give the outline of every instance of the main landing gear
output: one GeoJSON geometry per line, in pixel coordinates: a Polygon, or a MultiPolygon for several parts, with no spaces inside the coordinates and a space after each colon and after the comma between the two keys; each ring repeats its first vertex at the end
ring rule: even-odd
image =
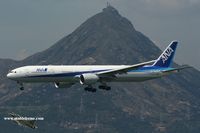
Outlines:
{"type": "Polygon", "coordinates": [[[91,86],[87,86],[89,87],[84,88],[84,90],[89,92],[93,92],[93,93],[97,91],[96,89],[91,86]]]}
{"type": "MultiPolygon", "coordinates": [[[[84,87],[85,91],[92,92],[93,92],[93,93],[97,91],[97,89],[92,87],[91,84],[89,87],[88,85],[85,89],[84,87]]],[[[106,85],[101,85],[100,84],[99,89],[108,91],[111,90],[111,87],[106,85]]]]}
{"type": "Polygon", "coordinates": [[[100,84],[99,89],[105,90],[109,91],[107,90],[111,90],[111,87],[109,86],[101,85],[100,84]]]}

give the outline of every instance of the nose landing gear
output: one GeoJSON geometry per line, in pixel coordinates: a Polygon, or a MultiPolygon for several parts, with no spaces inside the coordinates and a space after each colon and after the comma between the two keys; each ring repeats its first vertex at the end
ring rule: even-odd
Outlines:
{"type": "Polygon", "coordinates": [[[20,90],[23,91],[24,89],[23,85],[21,88],[20,86],[20,90]]]}
{"type": "Polygon", "coordinates": [[[23,83],[19,82],[17,82],[20,86],[19,90],[20,88],[20,90],[24,90],[24,88],[23,83]]]}

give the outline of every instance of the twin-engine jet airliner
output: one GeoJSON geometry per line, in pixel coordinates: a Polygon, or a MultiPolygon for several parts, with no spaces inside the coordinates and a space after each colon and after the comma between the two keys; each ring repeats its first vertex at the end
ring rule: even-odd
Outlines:
{"type": "Polygon", "coordinates": [[[87,91],[96,92],[96,90],[93,86],[98,83],[99,84],[98,89],[110,90],[112,88],[106,84],[109,82],[135,82],[144,81],[157,78],[173,73],[178,72],[178,71],[189,67],[190,66],[182,66],[178,68],[174,68],[170,67],[175,53],[178,42],[173,40],[171,43],[158,58],[157,60],[153,60],[133,65],[69,65],[71,66],[65,65],[53,65],[43,66],[45,65],[39,66],[26,66],[14,69],[7,74],[8,78],[16,81],[20,86],[20,90],[24,90],[23,83],[30,82],[53,82],[56,88],[68,88],[77,83],[86,86],[85,89],[87,91]]]}

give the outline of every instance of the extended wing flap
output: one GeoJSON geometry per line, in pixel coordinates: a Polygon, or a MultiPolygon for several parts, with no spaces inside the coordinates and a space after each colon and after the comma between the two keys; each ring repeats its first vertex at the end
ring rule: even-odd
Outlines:
{"type": "Polygon", "coordinates": [[[131,70],[135,70],[145,65],[147,65],[155,62],[155,60],[151,60],[151,61],[141,63],[133,65],[126,67],[125,67],[118,69],[111,70],[97,73],[98,76],[109,76],[107,75],[111,76],[114,76],[116,74],[121,74],[126,73],[131,70]]]}

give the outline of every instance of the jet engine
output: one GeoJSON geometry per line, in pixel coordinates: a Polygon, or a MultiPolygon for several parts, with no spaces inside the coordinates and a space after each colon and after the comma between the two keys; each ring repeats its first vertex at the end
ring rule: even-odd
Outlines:
{"type": "Polygon", "coordinates": [[[58,83],[54,83],[56,88],[70,88],[73,84],[74,83],[62,82],[56,82],[58,83]]]}
{"type": "Polygon", "coordinates": [[[99,79],[99,77],[95,74],[82,74],[80,77],[80,83],[83,85],[90,85],[96,83],[99,79]]]}

